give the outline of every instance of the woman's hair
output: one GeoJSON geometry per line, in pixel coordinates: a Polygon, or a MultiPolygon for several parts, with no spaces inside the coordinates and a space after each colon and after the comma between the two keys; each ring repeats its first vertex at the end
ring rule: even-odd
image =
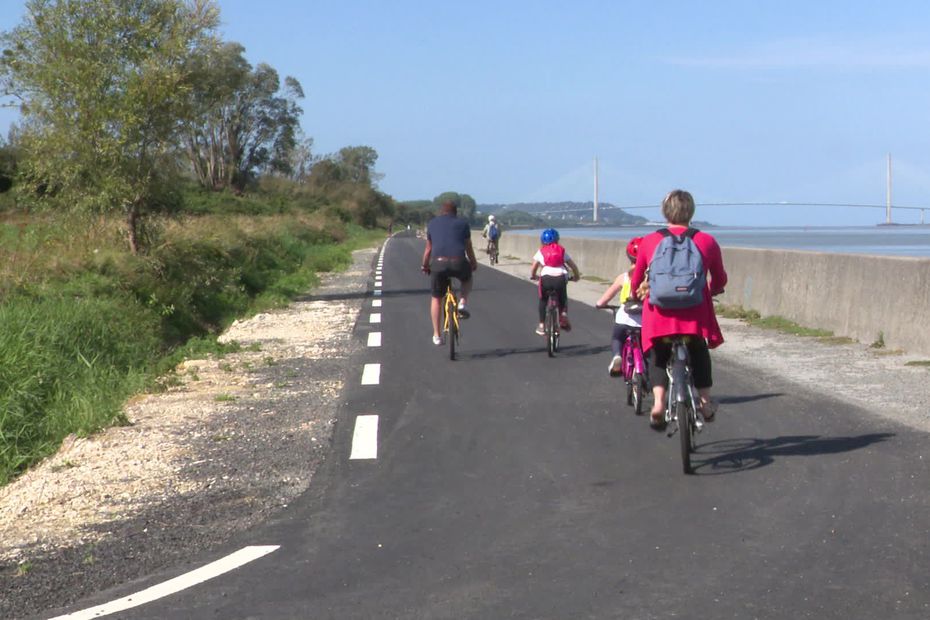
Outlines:
{"type": "Polygon", "coordinates": [[[695,210],[695,204],[692,195],[686,191],[677,189],[670,192],[663,201],[661,209],[663,215],[670,224],[688,225],[693,217],[695,210]]]}

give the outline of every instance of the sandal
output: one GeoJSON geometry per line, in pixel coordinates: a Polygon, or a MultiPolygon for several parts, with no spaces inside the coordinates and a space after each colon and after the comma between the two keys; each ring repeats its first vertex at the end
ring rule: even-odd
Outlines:
{"type": "Polygon", "coordinates": [[[702,416],[705,422],[709,423],[714,421],[719,404],[712,399],[708,400],[701,400],[700,407],[702,416]]]}
{"type": "Polygon", "coordinates": [[[650,413],[650,420],[649,425],[653,430],[660,431],[664,431],[667,425],[664,412],[660,412],[658,415],[650,413]]]}

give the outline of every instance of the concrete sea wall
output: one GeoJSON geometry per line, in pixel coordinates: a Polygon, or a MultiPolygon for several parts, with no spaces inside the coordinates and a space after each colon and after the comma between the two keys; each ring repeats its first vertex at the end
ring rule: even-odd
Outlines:
{"type": "MultiPolygon", "coordinates": [[[[930,355],[930,259],[906,257],[883,257],[784,250],[725,248],[723,254],[729,281],[721,303],[755,310],[764,316],[779,315],[806,327],[821,328],[868,344],[876,341],[880,334],[888,348],[930,355]]],[[[628,263],[625,254],[626,240],[566,239],[563,244],[583,273],[610,280],[628,263]]],[[[501,237],[501,255],[530,260],[539,246],[538,239],[531,235],[506,234],[501,237]]],[[[480,260],[484,255],[485,241],[476,233],[472,238],[480,260]]]]}

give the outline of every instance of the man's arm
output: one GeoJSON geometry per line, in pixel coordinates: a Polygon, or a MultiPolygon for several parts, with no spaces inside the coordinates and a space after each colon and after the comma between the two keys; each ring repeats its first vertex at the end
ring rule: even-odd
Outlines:
{"type": "Polygon", "coordinates": [[[430,260],[432,247],[431,240],[427,238],[426,244],[422,260],[421,267],[424,271],[430,270],[429,269],[430,260]]]}
{"type": "Polygon", "coordinates": [[[473,271],[477,269],[478,263],[474,251],[472,243],[470,238],[466,238],[465,245],[466,255],[470,263],[472,270],[473,271]]]}

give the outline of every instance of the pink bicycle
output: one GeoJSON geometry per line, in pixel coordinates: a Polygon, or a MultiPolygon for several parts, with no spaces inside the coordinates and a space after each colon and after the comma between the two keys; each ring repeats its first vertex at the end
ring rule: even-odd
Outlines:
{"type": "MultiPolygon", "coordinates": [[[[645,395],[649,393],[647,366],[641,343],[641,328],[630,327],[621,349],[621,368],[627,391],[627,404],[633,407],[635,415],[642,415],[645,395]]],[[[616,311],[618,306],[606,305],[602,307],[616,311]]]]}
{"type": "Polygon", "coordinates": [[[632,327],[625,340],[621,351],[623,376],[627,387],[627,404],[633,406],[635,415],[641,415],[643,411],[643,399],[649,389],[647,379],[647,369],[641,344],[641,329],[632,327]]]}

